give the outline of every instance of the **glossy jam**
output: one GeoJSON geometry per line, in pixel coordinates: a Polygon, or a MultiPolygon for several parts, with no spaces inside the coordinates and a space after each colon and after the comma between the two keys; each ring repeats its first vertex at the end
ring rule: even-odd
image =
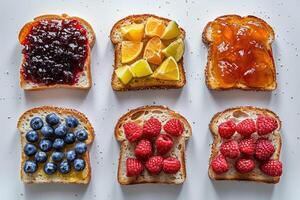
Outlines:
{"type": "Polygon", "coordinates": [[[217,80],[222,88],[227,88],[235,86],[240,83],[244,84],[250,87],[254,87],[258,88],[268,86],[273,82],[275,74],[274,70],[272,69],[273,63],[273,59],[271,50],[268,50],[267,46],[271,28],[255,19],[248,18],[224,17],[225,18],[220,18],[213,22],[212,26],[213,28],[213,37],[215,41],[211,47],[213,66],[215,66],[212,71],[217,80]]]}
{"type": "Polygon", "coordinates": [[[24,56],[25,60],[24,64],[22,66],[22,72],[25,79],[36,83],[40,83],[48,85],[59,84],[72,84],[76,83],[78,74],[83,70],[88,51],[88,41],[86,29],[76,20],[41,20],[33,26],[22,43],[24,47],[22,52],[24,56]]]}

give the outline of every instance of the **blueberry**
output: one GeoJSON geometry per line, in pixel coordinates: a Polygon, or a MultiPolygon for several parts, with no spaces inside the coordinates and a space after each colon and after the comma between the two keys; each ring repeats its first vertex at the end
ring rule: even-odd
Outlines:
{"type": "Polygon", "coordinates": [[[38,151],[35,155],[35,161],[39,163],[42,163],[46,161],[47,159],[47,154],[46,153],[42,151],[38,151]]]}
{"type": "Polygon", "coordinates": [[[75,152],[78,154],[82,154],[86,152],[87,150],[87,145],[85,143],[81,142],[80,142],[76,144],[75,147],[75,152]]]}
{"type": "Polygon", "coordinates": [[[56,138],[53,143],[53,148],[58,150],[63,148],[64,146],[64,140],[59,138],[56,138]]]}
{"type": "Polygon", "coordinates": [[[85,164],[86,165],[84,160],[82,159],[75,159],[73,163],[74,167],[75,170],[77,171],[81,171],[85,168],[85,164]]]}
{"type": "Polygon", "coordinates": [[[47,115],[46,118],[46,122],[50,125],[54,126],[58,124],[60,120],[58,116],[54,113],[51,113],[47,115]]]}
{"type": "Polygon", "coordinates": [[[24,147],[24,151],[25,155],[30,156],[34,155],[37,151],[37,149],[35,145],[33,144],[27,143],[24,147]]]}
{"type": "Polygon", "coordinates": [[[32,130],[28,132],[27,131],[25,138],[26,136],[26,140],[29,142],[33,142],[33,143],[38,141],[39,137],[37,132],[33,130],[32,130]]]}
{"type": "Polygon", "coordinates": [[[54,131],[53,128],[47,125],[45,126],[41,129],[41,132],[43,136],[48,138],[54,135],[54,131]]]}
{"type": "Polygon", "coordinates": [[[58,162],[62,160],[63,160],[64,156],[64,153],[62,152],[57,151],[53,152],[51,157],[53,161],[58,162]]]}
{"type": "Polygon", "coordinates": [[[80,130],[75,133],[76,137],[79,141],[85,141],[88,137],[88,135],[85,129],[81,129],[83,130],[80,130]]]}
{"type": "Polygon", "coordinates": [[[71,167],[68,161],[65,160],[61,162],[59,166],[59,170],[62,174],[66,174],[70,172],[71,168],[71,167]]]}
{"type": "Polygon", "coordinates": [[[73,150],[71,150],[66,153],[66,157],[68,161],[72,161],[76,159],[76,152],[73,150]]]}
{"type": "Polygon", "coordinates": [[[37,171],[37,164],[33,161],[28,160],[26,161],[25,162],[23,168],[24,172],[27,173],[31,173],[31,174],[37,171]]]}
{"type": "Polygon", "coordinates": [[[49,162],[45,164],[44,167],[44,172],[49,175],[50,175],[54,174],[57,170],[57,165],[56,164],[52,162],[49,162]]]}
{"type": "Polygon", "coordinates": [[[72,116],[68,116],[65,120],[66,124],[69,128],[76,128],[77,127],[79,123],[77,119],[76,118],[72,116]]]}
{"type": "Polygon", "coordinates": [[[73,144],[75,142],[76,138],[74,133],[70,132],[68,133],[67,133],[64,139],[65,143],[69,144],[73,144]]]}
{"type": "Polygon", "coordinates": [[[33,130],[38,130],[42,128],[43,126],[43,120],[39,117],[35,117],[30,121],[30,125],[33,130]]]}
{"type": "Polygon", "coordinates": [[[65,136],[67,132],[67,128],[66,125],[62,125],[64,124],[60,125],[55,129],[55,134],[56,136],[61,138],[65,136]]]}
{"type": "Polygon", "coordinates": [[[50,140],[46,139],[42,139],[39,144],[40,149],[45,152],[47,152],[51,150],[52,146],[52,142],[50,140]]]}

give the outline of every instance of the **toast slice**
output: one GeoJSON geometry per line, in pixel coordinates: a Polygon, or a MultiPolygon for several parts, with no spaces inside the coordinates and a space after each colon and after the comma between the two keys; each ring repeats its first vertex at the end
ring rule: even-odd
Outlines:
{"type": "MultiPolygon", "coordinates": [[[[30,125],[30,121],[33,117],[37,116],[41,117],[45,121],[46,114],[53,113],[57,114],[60,118],[61,122],[68,116],[73,116],[79,120],[79,124],[74,131],[84,128],[88,134],[88,139],[84,142],[89,146],[93,142],[94,138],[94,130],[91,124],[87,118],[84,114],[75,110],[71,109],[62,108],[49,106],[44,106],[31,109],[22,114],[18,121],[17,126],[20,133],[21,141],[22,152],[21,159],[21,168],[20,172],[21,180],[25,183],[31,183],[35,184],[42,183],[52,183],[75,184],[88,184],[91,178],[91,165],[90,161],[89,150],[86,151],[82,156],[86,163],[86,166],[84,170],[78,172],[73,169],[67,174],[63,174],[56,172],[51,175],[47,175],[43,170],[44,164],[38,164],[38,168],[36,172],[32,174],[25,173],[23,169],[24,163],[28,157],[24,154],[23,150],[26,143],[26,133],[31,130],[30,125]]],[[[64,152],[74,147],[74,144],[71,144],[64,148],[64,152]]],[[[52,150],[50,153],[47,153],[49,161],[52,150]]],[[[39,130],[39,138],[43,137],[42,136],[39,130]]]]}
{"type": "Polygon", "coordinates": [[[81,18],[73,16],[69,16],[66,14],[58,15],[47,15],[42,15],[37,17],[32,21],[25,24],[22,28],[19,33],[19,41],[22,45],[27,35],[29,34],[31,30],[37,23],[41,21],[54,20],[66,20],[64,19],[72,20],[76,20],[86,29],[87,35],[88,43],[86,51],[87,51],[87,55],[84,64],[83,70],[77,74],[76,80],[74,84],[63,84],[59,83],[53,84],[36,83],[30,80],[26,80],[22,72],[25,60],[24,53],[23,55],[22,62],[20,70],[20,85],[22,89],[27,90],[39,90],[53,88],[61,88],[84,89],[88,89],[92,86],[91,65],[91,51],[96,39],[94,31],[91,25],[86,21],[81,18]]]}
{"type": "Polygon", "coordinates": [[[271,26],[263,20],[257,17],[253,16],[225,15],[217,18],[213,21],[209,22],[204,29],[202,36],[203,42],[208,45],[209,50],[208,53],[207,64],[205,70],[206,84],[209,89],[218,90],[236,89],[249,90],[264,90],[268,91],[276,89],[277,85],[276,78],[276,70],[271,45],[275,38],[275,34],[271,26]]]}
{"type": "MultiPolygon", "coordinates": [[[[181,88],[185,85],[186,81],[184,66],[183,61],[183,57],[177,62],[179,69],[179,75],[180,77],[178,81],[165,80],[161,80],[148,77],[136,78],[126,85],[123,84],[118,78],[114,71],[112,75],[111,83],[113,90],[118,91],[136,90],[149,89],[162,89],[181,88]]],[[[135,23],[141,23],[145,24],[148,18],[152,17],[156,19],[162,20],[165,25],[172,20],[148,14],[142,14],[140,15],[131,15],[124,18],[115,23],[111,30],[110,37],[111,41],[115,48],[114,70],[122,66],[121,59],[121,42],[124,40],[122,36],[121,29],[124,26],[135,23]]],[[[185,36],[185,32],[184,29],[180,28],[180,34],[178,37],[184,40],[185,36]]],[[[142,41],[144,45],[148,42],[150,38],[144,37],[142,41]]],[[[142,54],[136,58],[132,63],[138,59],[142,58],[142,54]]],[[[151,68],[155,69],[157,66],[151,64],[151,68]]],[[[164,41],[167,46],[171,41],[164,41]]]]}
{"type": "Polygon", "coordinates": [[[186,177],[185,154],[185,145],[186,141],[191,137],[192,133],[191,127],[187,120],[181,115],[175,112],[164,106],[144,106],[131,110],[122,116],[118,121],[115,127],[115,137],[121,144],[118,168],[118,180],[120,184],[125,185],[136,184],[149,183],[172,184],[181,184],[185,181],[186,177]],[[180,171],[175,174],[166,174],[162,172],[158,175],[152,175],[145,169],[143,173],[139,176],[135,177],[127,177],[126,172],[126,159],[129,157],[134,157],[134,152],[135,144],[131,143],[127,140],[124,132],[123,125],[128,122],[135,122],[141,124],[145,120],[151,119],[149,118],[154,117],[158,119],[164,124],[168,119],[172,118],[176,118],[180,120],[184,125],[184,131],[182,135],[178,138],[174,140],[174,144],[172,149],[167,155],[176,157],[181,162],[181,166],[180,171]]]}
{"type": "MultiPolygon", "coordinates": [[[[279,160],[280,156],[282,142],[280,132],[281,126],[281,122],[278,116],[273,112],[269,110],[261,108],[247,106],[243,107],[230,108],[223,111],[215,114],[212,119],[209,125],[210,130],[213,137],[213,143],[211,148],[211,152],[210,159],[209,163],[211,163],[212,159],[219,154],[220,150],[220,146],[223,140],[218,133],[218,125],[221,123],[231,119],[237,123],[245,118],[249,118],[256,119],[258,115],[264,115],[272,117],[277,121],[278,125],[277,129],[271,133],[265,136],[260,136],[256,133],[252,133],[252,137],[257,139],[261,137],[270,139],[275,148],[275,152],[270,159],[279,160]]],[[[278,183],[280,179],[280,176],[274,176],[276,177],[269,176],[263,173],[258,167],[259,163],[256,159],[255,164],[256,166],[253,171],[243,174],[238,173],[234,168],[234,160],[230,159],[228,160],[230,166],[229,171],[222,174],[218,174],[213,171],[211,165],[209,165],[208,174],[211,179],[218,180],[228,180],[251,181],[269,183],[278,183]]],[[[242,137],[236,132],[232,137],[238,140],[242,137]]]]}

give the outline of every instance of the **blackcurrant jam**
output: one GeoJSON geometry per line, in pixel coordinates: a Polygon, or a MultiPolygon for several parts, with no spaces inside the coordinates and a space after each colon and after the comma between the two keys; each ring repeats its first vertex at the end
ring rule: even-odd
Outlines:
{"type": "Polygon", "coordinates": [[[22,51],[25,60],[22,66],[21,72],[23,75],[25,80],[40,84],[50,85],[57,84],[68,84],[70,85],[75,84],[78,78],[78,74],[83,71],[88,52],[88,41],[86,29],[75,19],[63,19],[59,20],[42,20],[35,23],[22,43],[24,47],[22,51]]]}

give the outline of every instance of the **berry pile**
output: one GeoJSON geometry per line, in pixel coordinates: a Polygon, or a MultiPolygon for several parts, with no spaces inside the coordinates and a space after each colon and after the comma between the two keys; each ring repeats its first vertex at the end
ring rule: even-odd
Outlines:
{"type": "Polygon", "coordinates": [[[272,134],[278,127],[278,123],[275,118],[265,115],[259,115],[256,120],[250,119],[252,118],[245,119],[236,124],[232,119],[219,124],[218,128],[218,132],[222,139],[222,143],[220,147],[220,154],[214,157],[211,162],[212,169],[215,173],[220,174],[227,172],[230,167],[230,161],[234,162],[234,167],[237,172],[243,174],[249,173],[255,169],[257,162],[260,170],[265,174],[271,176],[281,176],[282,172],[282,164],[279,160],[275,160],[271,158],[275,152],[275,148],[271,140],[268,139],[268,135],[272,134]],[[241,135],[240,139],[234,139],[233,135],[237,134],[241,135]],[[258,133],[256,137],[253,137],[254,133],[258,133]]]}
{"type": "Polygon", "coordinates": [[[24,146],[24,153],[28,159],[24,163],[23,168],[24,172],[30,174],[35,173],[38,169],[38,165],[43,166],[43,171],[50,176],[58,171],[62,174],[68,174],[73,167],[75,171],[81,171],[85,169],[86,163],[83,156],[87,150],[87,146],[85,142],[88,138],[87,130],[78,128],[79,120],[72,116],[67,116],[64,121],[60,119],[58,115],[54,113],[50,113],[45,117],[45,121],[40,117],[35,117],[31,119],[30,124],[31,130],[27,132],[25,137],[27,142],[24,146]]]}
{"type": "Polygon", "coordinates": [[[139,176],[143,172],[145,168],[150,174],[155,175],[159,174],[162,171],[167,174],[175,174],[181,169],[181,164],[179,160],[175,157],[168,156],[174,145],[173,137],[179,137],[183,134],[184,128],[183,123],[179,120],[174,118],[169,120],[162,126],[162,123],[156,118],[153,117],[143,122],[143,126],[142,126],[134,122],[128,122],[123,125],[125,135],[128,141],[134,145],[135,145],[134,153],[135,157],[127,158],[126,163],[126,172],[128,177],[139,176]]]}

